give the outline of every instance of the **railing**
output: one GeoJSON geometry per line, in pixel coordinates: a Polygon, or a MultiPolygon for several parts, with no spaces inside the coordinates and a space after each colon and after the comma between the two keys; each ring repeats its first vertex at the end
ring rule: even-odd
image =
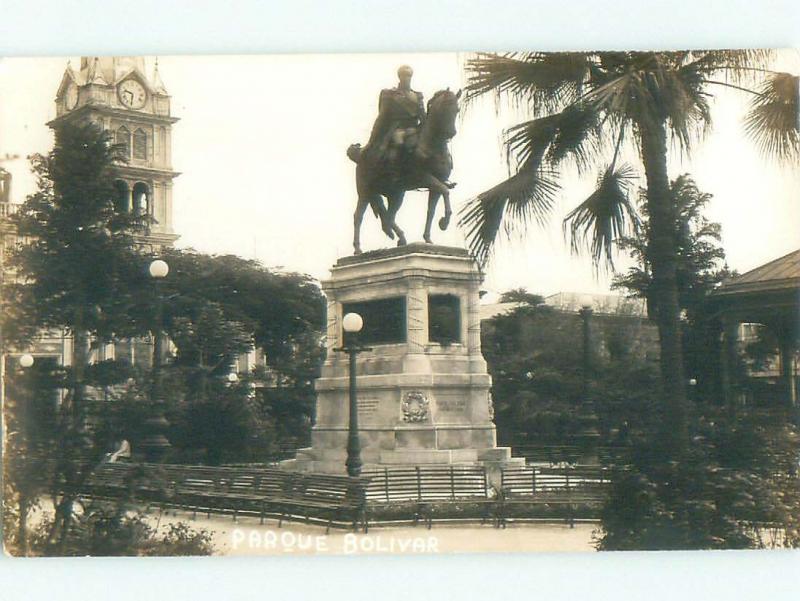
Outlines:
{"type": "Polygon", "coordinates": [[[585,466],[577,465],[558,467],[529,466],[502,470],[501,487],[506,493],[517,496],[522,495],[535,495],[545,493],[569,493],[575,491],[593,491],[598,493],[598,498],[602,498],[610,482],[610,471],[602,466],[592,465],[585,466]]]}
{"type": "Polygon", "coordinates": [[[486,471],[483,466],[407,466],[365,470],[363,475],[371,479],[367,491],[367,502],[385,503],[409,501],[426,502],[441,501],[471,498],[475,499],[488,498],[489,489],[486,471]]]}

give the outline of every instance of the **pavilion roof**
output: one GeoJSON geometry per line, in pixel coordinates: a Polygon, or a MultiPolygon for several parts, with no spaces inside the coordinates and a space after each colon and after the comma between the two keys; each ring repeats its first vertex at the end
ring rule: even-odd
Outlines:
{"type": "Polygon", "coordinates": [[[738,276],[725,280],[714,293],[718,295],[723,295],[745,293],[752,293],[800,289],[800,248],[782,257],[778,258],[738,276]]]}

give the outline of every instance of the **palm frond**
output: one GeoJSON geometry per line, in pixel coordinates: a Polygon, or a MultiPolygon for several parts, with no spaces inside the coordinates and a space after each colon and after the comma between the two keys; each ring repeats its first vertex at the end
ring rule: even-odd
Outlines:
{"type": "Polygon", "coordinates": [[[628,232],[629,224],[636,228],[638,224],[636,211],[629,199],[629,190],[632,182],[636,177],[636,171],[629,165],[623,164],[615,169],[608,168],[598,178],[596,190],[583,202],[566,216],[563,223],[564,233],[569,237],[572,253],[579,254],[583,248],[589,248],[595,265],[599,266],[603,257],[609,266],[613,267],[613,243],[628,232]]]}
{"type": "Polygon", "coordinates": [[[800,157],[800,109],[798,105],[798,94],[800,94],[800,77],[786,73],[777,73],[766,80],[760,90],[760,94],[752,99],[749,111],[745,118],[745,131],[764,155],[786,161],[797,161],[800,157]]]}
{"type": "Polygon", "coordinates": [[[763,72],[767,70],[776,53],[772,49],[723,49],[719,50],[690,51],[686,66],[709,77],[715,74],[721,74],[734,83],[748,85],[753,85],[763,78],[763,72]]]}
{"type": "Polygon", "coordinates": [[[545,223],[555,203],[556,195],[560,188],[554,172],[539,168],[532,162],[527,162],[515,175],[468,201],[459,213],[459,226],[464,232],[471,252],[480,265],[485,265],[491,255],[495,243],[502,226],[507,237],[525,230],[532,220],[541,225],[545,223]]]}
{"type": "Polygon", "coordinates": [[[466,98],[467,103],[487,93],[492,93],[498,98],[506,96],[516,103],[530,105],[535,116],[559,111],[565,106],[575,101],[581,95],[581,88],[588,75],[592,57],[586,53],[570,53],[519,53],[499,54],[483,53],[467,61],[466,68],[467,75],[466,98]]]}
{"type": "Polygon", "coordinates": [[[585,170],[597,153],[599,134],[598,114],[580,105],[568,105],[562,112],[521,123],[506,131],[506,151],[509,159],[514,158],[517,165],[532,164],[536,167],[545,162],[553,168],[566,159],[572,159],[580,171],[585,170]]]}
{"type": "Polygon", "coordinates": [[[572,159],[580,172],[585,171],[596,157],[600,149],[601,131],[601,123],[599,113],[580,104],[574,104],[567,107],[561,112],[557,130],[545,157],[548,163],[554,166],[566,159],[572,159]]]}

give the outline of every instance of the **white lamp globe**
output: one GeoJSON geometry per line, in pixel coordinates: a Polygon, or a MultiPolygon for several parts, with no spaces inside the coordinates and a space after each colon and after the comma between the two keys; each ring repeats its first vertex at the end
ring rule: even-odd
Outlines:
{"type": "Polygon", "coordinates": [[[19,364],[24,368],[31,367],[34,363],[34,357],[30,354],[27,353],[22,355],[19,359],[19,364]]]}
{"type": "Polygon", "coordinates": [[[593,297],[587,294],[583,294],[579,299],[580,307],[583,308],[591,308],[593,304],[593,297]]]}
{"type": "Polygon", "coordinates": [[[169,272],[169,267],[167,263],[160,259],[158,259],[151,262],[149,266],[149,273],[151,277],[159,279],[166,277],[169,272]]]}
{"type": "Polygon", "coordinates": [[[351,312],[345,315],[343,319],[343,325],[344,331],[350,333],[354,333],[358,332],[362,329],[363,325],[363,319],[359,314],[351,312]]]}
{"type": "Polygon", "coordinates": [[[239,379],[238,375],[234,372],[232,372],[227,375],[227,378],[228,382],[233,383],[237,382],[239,379]]]}

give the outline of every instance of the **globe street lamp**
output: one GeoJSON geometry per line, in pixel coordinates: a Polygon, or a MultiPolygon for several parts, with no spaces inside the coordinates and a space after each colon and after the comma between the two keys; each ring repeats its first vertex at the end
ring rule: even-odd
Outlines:
{"type": "Polygon", "coordinates": [[[361,474],[362,465],[358,426],[358,414],[356,380],[356,360],[358,352],[372,350],[358,344],[357,337],[363,326],[363,320],[358,313],[349,313],[344,316],[342,323],[344,332],[349,334],[342,347],[335,350],[349,354],[349,421],[346,466],[348,476],[356,477],[361,474]]]}
{"type": "Polygon", "coordinates": [[[161,259],[155,259],[149,265],[148,270],[150,277],[154,280],[156,292],[156,318],[153,333],[153,350],[150,416],[145,422],[148,433],[141,442],[147,460],[155,462],[161,459],[170,447],[170,444],[164,433],[170,424],[164,415],[161,380],[161,363],[163,352],[163,301],[160,283],[169,273],[169,265],[161,259]]]}
{"type": "MultiPolygon", "coordinates": [[[[10,353],[5,353],[3,349],[0,346],[0,406],[4,406],[5,400],[6,363],[6,359],[12,356],[10,353]]],[[[26,353],[19,357],[18,361],[20,366],[24,368],[30,368],[35,362],[33,355],[26,353]]]]}

